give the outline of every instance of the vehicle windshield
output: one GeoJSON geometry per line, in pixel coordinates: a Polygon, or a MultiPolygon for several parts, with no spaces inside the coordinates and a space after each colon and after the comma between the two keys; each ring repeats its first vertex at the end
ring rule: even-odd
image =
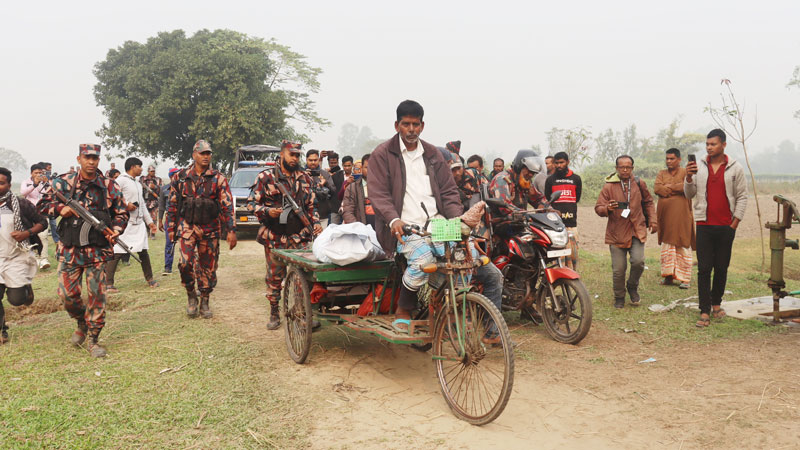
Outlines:
{"type": "Polygon", "coordinates": [[[254,170],[241,170],[234,173],[229,182],[231,188],[251,188],[255,183],[260,171],[254,170]]]}

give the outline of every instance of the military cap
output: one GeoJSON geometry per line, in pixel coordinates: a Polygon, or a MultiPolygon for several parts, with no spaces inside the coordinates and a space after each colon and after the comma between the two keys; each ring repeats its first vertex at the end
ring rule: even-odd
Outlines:
{"type": "Polygon", "coordinates": [[[286,140],[283,140],[281,144],[281,149],[289,149],[290,152],[297,153],[302,153],[301,146],[302,148],[302,144],[298,143],[294,143],[290,141],[286,140]]]}
{"type": "Polygon", "coordinates": [[[81,155],[88,156],[92,155],[96,156],[100,156],[101,146],[97,144],[79,144],[79,154],[81,155]]]}
{"type": "Polygon", "coordinates": [[[208,152],[212,152],[212,149],[210,145],[207,141],[200,139],[202,140],[199,140],[195,143],[193,148],[193,152],[201,152],[199,153],[208,152]]]}

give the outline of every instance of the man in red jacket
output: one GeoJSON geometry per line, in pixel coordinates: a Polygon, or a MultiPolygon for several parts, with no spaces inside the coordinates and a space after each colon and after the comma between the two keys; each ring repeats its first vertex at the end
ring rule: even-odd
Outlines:
{"type": "Polygon", "coordinates": [[[397,106],[395,126],[396,135],[380,145],[372,152],[367,183],[369,195],[375,214],[375,228],[380,242],[387,255],[392,256],[396,250],[406,257],[408,265],[403,277],[394,327],[399,331],[408,329],[411,312],[417,305],[417,292],[427,281],[429,275],[421,271],[421,265],[436,260],[424,240],[417,235],[403,236],[402,228],[405,224],[423,226],[428,218],[454,218],[460,216],[463,211],[457,188],[448,165],[436,147],[420,139],[419,135],[424,129],[423,115],[424,111],[420,103],[408,99],[397,106]]]}

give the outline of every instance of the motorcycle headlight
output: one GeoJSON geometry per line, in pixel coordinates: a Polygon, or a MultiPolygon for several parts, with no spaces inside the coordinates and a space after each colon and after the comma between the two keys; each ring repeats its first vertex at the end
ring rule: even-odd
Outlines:
{"type": "Polygon", "coordinates": [[[565,248],[568,242],[568,233],[566,229],[561,230],[563,231],[544,230],[545,234],[548,236],[552,243],[552,248],[565,248]]]}

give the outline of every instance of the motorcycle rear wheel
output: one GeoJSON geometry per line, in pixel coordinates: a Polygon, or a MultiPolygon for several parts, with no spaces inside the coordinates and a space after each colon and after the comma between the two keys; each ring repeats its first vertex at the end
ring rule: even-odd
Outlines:
{"type": "Polygon", "coordinates": [[[558,342],[575,345],[579,343],[589,332],[592,319],[592,304],[588,293],[582,281],[575,279],[558,279],[551,285],[556,298],[551,297],[550,290],[546,288],[542,289],[538,301],[539,311],[543,318],[543,324],[552,338],[558,342]],[[561,311],[556,313],[555,304],[560,305],[561,311]]]}

